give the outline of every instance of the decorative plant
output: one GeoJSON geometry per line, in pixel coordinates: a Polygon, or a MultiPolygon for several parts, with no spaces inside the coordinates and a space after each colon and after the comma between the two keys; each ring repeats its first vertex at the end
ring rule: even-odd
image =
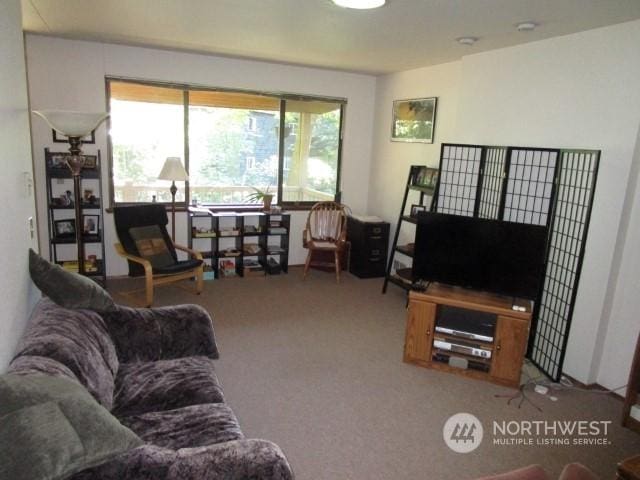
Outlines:
{"type": "Polygon", "coordinates": [[[270,197],[272,200],[273,195],[270,191],[270,186],[263,190],[253,187],[254,192],[248,195],[246,199],[247,202],[260,202],[260,201],[264,202],[265,198],[270,197]]]}
{"type": "Polygon", "coordinates": [[[265,190],[261,190],[255,187],[252,187],[254,192],[248,195],[246,199],[247,202],[258,202],[262,201],[264,210],[270,210],[272,201],[274,195],[270,191],[270,185],[265,190]]]}

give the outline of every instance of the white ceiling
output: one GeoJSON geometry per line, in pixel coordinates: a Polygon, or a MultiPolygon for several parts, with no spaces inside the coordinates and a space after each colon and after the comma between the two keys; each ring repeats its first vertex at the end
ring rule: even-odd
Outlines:
{"type": "Polygon", "coordinates": [[[399,71],[457,60],[464,55],[572,33],[640,18],[640,0],[388,0],[384,7],[374,10],[351,10],[338,7],[329,0],[22,0],[24,30],[29,32],[81,39],[184,50],[376,74],[399,71]],[[514,26],[521,21],[533,21],[541,25],[533,32],[518,32],[514,26]],[[480,40],[472,47],[457,44],[455,39],[462,36],[476,36],[480,40]]]}

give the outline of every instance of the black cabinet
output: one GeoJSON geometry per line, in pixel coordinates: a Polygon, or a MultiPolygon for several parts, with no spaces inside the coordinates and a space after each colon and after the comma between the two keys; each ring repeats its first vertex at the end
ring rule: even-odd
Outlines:
{"type": "Polygon", "coordinates": [[[351,244],[350,262],[349,271],[356,276],[363,278],[384,277],[385,273],[388,246],[389,232],[389,223],[380,221],[370,221],[356,217],[348,217],[347,228],[347,239],[351,244]]]}

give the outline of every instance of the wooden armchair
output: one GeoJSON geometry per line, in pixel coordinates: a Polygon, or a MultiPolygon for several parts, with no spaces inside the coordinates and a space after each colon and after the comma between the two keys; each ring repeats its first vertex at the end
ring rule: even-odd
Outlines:
{"type": "Polygon", "coordinates": [[[145,276],[146,304],[149,308],[153,304],[154,286],[189,279],[196,279],[196,291],[199,295],[203,289],[203,258],[200,252],[173,243],[166,229],[168,219],[164,205],[159,204],[142,204],[142,205],[114,207],[114,219],[117,235],[120,242],[114,245],[117,253],[128,261],[129,271],[129,276],[145,276]],[[187,252],[191,257],[186,260],[178,260],[176,250],[187,252]]]}
{"type": "Polygon", "coordinates": [[[303,246],[309,250],[305,264],[303,279],[305,279],[310,266],[335,267],[337,283],[340,283],[340,273],[341,269],[340,260],[346,245],[346,225],[347,217],[344,206],[335,202],[321,202],[314,205],[309,214],[303,234],[303,246]],[[314,260],[313,256],[314,252],[333,252],[334,261],[330,262],[314,260]]]}

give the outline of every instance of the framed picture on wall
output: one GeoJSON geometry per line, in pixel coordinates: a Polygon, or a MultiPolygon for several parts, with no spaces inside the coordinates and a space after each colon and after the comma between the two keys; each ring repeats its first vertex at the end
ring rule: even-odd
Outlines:
{"type": "Polygon", "coordinates": [[[436,114],[437,97],[401,100],[393,101],[391,136],[391,141],[408,142],[412,142],[433,143],[436,114]]]}

